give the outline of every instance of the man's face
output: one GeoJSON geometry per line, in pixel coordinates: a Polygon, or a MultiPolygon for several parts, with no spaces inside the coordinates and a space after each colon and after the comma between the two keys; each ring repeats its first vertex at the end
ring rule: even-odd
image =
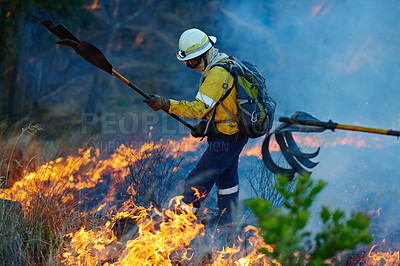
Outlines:
{"type": "Polygon", "coordinates": [[[186,65],[186,66],[191,68],[200,73],[202,73],[204,71],[205,67],[205,63],[204,59],[202,55],[199,56],[189,60],[184,60],[184,62],[186,65]]]}
{"type": "Polygon", "coordinates": [[[199,73],[202,73],[205,69],[205,61],[202,57],[200,64],[197,64],[199,65],[195,67],[194,70],[199,73]]]}

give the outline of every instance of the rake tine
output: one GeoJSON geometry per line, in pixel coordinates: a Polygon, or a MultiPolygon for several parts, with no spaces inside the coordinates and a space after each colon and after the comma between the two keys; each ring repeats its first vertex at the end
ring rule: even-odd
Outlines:
{"type": "MultiPolygon", "coordinates": [[[[298,156],[292,153],[291,150],[291,146],[289,146],[294,144],[298,149],[297,145],[296,145],[292,135],[291,132],[284,132],[284,134],[283,136],[286,141],[287,145],[287,149],[290,154],[294,155],[297,160],[303,165],[308,168],[314,168],[318,163],[312,161],[302,156],[298,156]],[[290,139],[291,140],[290,143],[289,142],[290,139]],[[289,138],[289,141],[288,139],[286,138],[289,138]]],[[[302,155],[304,154],[299,149],[299,153],[302,155]]],[[[311,158],[313,158],[312,156],[311,158]]],[[[319,153],[319,150],[318,151],[319,153]]]]}
{"type": "Polygon", "coordinates": [[[268,169],[274,173],[275,174],[279,174],[287,176],[291,180],[293,179],[296,172],[296,170],[292,168],[293,169],[286,169],[281,167],[276,164],[275,163],[272,158],[269,149],[269,144],[272,134],[269,134],[265,139],[262,145],[262,154],[263,160],[268,169]]]}
{"type": "Polygon", "coordinates": [[[302,158],[302,157],[295,156],[295,157],[300,163],[306,167],[311,169],[312,168],[313,168],[319,164],[319,162],[314,162],[306,158],[302,158]]]}
{"type": "Polygon", "coordinates": [[[293,168],[297,173],[302,174],[302,173],[311,174],[311,173],[303,168],[293,157],[288,151],[288,148],[283,137],[283,134],[281,133],[275,133],[275,138],[277,142],[281,149],[282,154],[286,160],[293,168]]]}
{"type": "Polygon", "coordinates": [[[317,151],[316,151],[313,153],[303,153],[297,145],[290,131],[285,131],[284,134],[285,139],[288,145],[289,153],[297,157],[306,158],[310,158],[308,159],[314,158],[319,154],[320,148],[318,147],[317,151]]]}

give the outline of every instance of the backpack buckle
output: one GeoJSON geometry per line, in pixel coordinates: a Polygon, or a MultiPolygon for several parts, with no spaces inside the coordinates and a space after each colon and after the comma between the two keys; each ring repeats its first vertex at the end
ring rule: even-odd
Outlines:
{"type": "Polygon", "coordinates": [[[250,98],[249,101],[249,103],[253,103],[251,104],[256,103],[257,103],[257,99],[250,98]]]}
{"type": "Polygon", "coordinates": [[[256,121],[257,123],[257,114],[254,110],[251,115],[251,122],[255,123],[256,121]]]}

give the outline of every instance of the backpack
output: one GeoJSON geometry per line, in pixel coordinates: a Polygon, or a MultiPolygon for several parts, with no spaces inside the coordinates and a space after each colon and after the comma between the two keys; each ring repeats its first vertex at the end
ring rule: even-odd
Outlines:
{"type": "MultiPolygon", "coordinates": [[[[265,78],[257,66],[246,61],[242,61],[234,57],[230,57],[227,61],[217,63],[213,66],[221,66],[234,76],[234,84],[236,84],[237,90],[237,97],[238,113],[237,124],[241,133],[251,138],[256,138],[269,133],[273,123],[276,101],[267,94],[266,82],[265,78]]],[[[224,96],[223,99],[225,99],[231,91],[231,87],[224,96]]],[[[232,118],[234,117],[224,108],[232,118]]],[[[220,103],[222,99],[218,102],[220,103]]]]}

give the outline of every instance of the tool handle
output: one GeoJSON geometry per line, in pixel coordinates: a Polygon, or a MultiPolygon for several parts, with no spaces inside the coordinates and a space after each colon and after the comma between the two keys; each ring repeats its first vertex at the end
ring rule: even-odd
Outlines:
{"type": "Polygon", "coordinates": [[[339,129],[353,131],[369,133],[379,134],[395,136],[399,137],[400,135],[400,131],[381,129],[366,127],[350,125],[341,124],[335,123],[330,120],[327,122],[308,120],[295,119],[286,117],[280,117],[278,121],[289,124],[298,124],[308,126],[314,126],[321,127],[327,129],[331,129],[333,132],[335,129],[339,129]]]}
{"type": "MultiPolygon", "coordinates": [[[[128,80],[116,71],[114,70],[112,70],[113,75],[115,76],[126,84],[137,92],[146,99],[149,99],[150,97],[149,95],[133,84],[128,80]]],[[[165,112],[181,123],[187,127],[192,130],[194,130],[194,127],[176,115],[174,114],[169,113],[168,111],[164,110],[165,112]]]]}
{"type": "Polygon", "coordinates": [[[370,133],[388,135],[400,137],[400,131],[390,130],[384,129],[380,129],[367,127],[348,125],[338,124],[336,128],[338,129],[354,131],[370,133]]]}

